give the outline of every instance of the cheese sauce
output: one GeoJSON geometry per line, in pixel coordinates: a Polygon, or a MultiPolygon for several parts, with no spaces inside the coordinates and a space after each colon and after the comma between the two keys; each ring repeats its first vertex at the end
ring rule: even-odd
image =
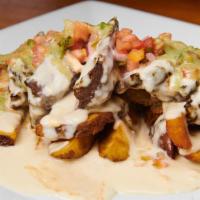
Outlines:
{"type": "Polygon", "coordinates": [[[21,114],[20,116],[20,113],[8,111],[9,112],[4,111],[0,111],[0,125],[1,123],[0,131],[1,131],[5,133],[13,133],[20,124],[22,116],[21,114]]]}
{"type": "MultiPolygon", "coordinates": [[[[42,94],[45,96],[54,96],[59,94],[57,93],[61,93],[64,92],[68,89],[70,82],[66,77],[65,75],[60,72],[52,62],[52,57],[50,56],[46,58],[45,58],[44,62],[38,67],[34,74],[28,81],[28,82],[33,81],[35,81],[38,85],[42,87],[42,94]]],[[[31,103],[35,105],[33,97],[31,103]]]]}
{"type": "Polygon", "coordinates": [[[164,117],[164,115],[160,115],[154,124],[151,129],[151,131],[153,135],[152,140],[154,145],[158,147],[159,145],[159,141],[160,137],[164,135],[166,132],[166,121],[164,117]]]}
{"type": "Polygon", "coordinates": [[[57,139],[58,135],[55,129],[56,128],[62,125],[66,125],[67,130],[65,132],[65,138],[69,139],[73,137],[77,127],[80,123],[85,121],[88,117],[88,111],[83,109],[78,109],[78,101],[72,92],[70,94],[66,96],[66,97],[54,104],[50,113],[42,118],[40,122],[43,127],[46,140],[47,139],[57,139]]]}
{"type": "Polygon", "coordinates": [[[171,102],[169,103],[164,103],[162,104],[164,116],[166,120],[175,119],[179,117],[183,114],[185,114],[185,110],[184,105],[185,105],[184,101],[182,104],[182,102],[178,103],[171,102]]]}
{"type": "Polygon", "coordinates": [[[175,161],[171,160],[167,160],[169,166],[162,169],[158,169],[152,166],[152,161],[145,161],[139,158],[143,155],[149,155],[154,156],[159,149],[154,148],[149,140],[147,127],[143,126],[139,127],[136,136],[132,133],[130,137],[131,143],[131,149],[129,159],[123,162],[115,163],[100,157],[95,146],[88,154],[81,158],[73,161],[67,161],[55,159],[49,156],[46,148],[42,144],[36,148],[35,135],[28,127],[24,127],[18,140],[15,147],[0,147],[0,156],[1,160],[0,169],[0,185],[24,194],[36,196],[39,195],[67,197],[70,195],[71,199],[78,197],[83,200],[110,200],[116,193],[145,194],[161,194],[181,192],[194,190],[200,188],[200,170],[199,166],[183,158],[179,158],[175,161]]]}
{"type": "Polygon", "coordinates": [[[103,72],[100,82],[97,89],[96,90],[94,96],[88,106],[100,105],[106,101],[109,98],[110,94],[114,88],[117,80],[117,76],[114,70],[113,69],[113,63],[114,65],[113,58],[113,54],[111,46],[112,44],[112,37],[110,36],[103,39],[99,42],[95,51],[89,58],[89,59],[82,69],[80,77],[77,81],[75,85],[75,88],[84,87],[88,87],[91,82],[90,75],[89,77],[90,72],[94,69],[98,62],[102,64],[103,72]]]}

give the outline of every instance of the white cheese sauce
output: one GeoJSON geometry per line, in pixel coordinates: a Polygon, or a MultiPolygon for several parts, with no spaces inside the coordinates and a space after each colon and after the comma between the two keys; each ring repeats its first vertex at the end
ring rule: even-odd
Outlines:
{"type": "Polygon", "coordinates": [[[82,87],[87,87],[91,82],[91,80],[89,76],[89,72],[96,66],[97,62],[98,62],[102,63],[103,73],[98,87],[95,92],[95,94],[91,101],[88,105],[90,108],[90,106],[99,105],[105,102],[109,97],[111,92],[114,88],[115,84],[117,80],[115,71],[113,69],[113,54],[111,46],[112,44],[112,37],[106,37],[99,42],[95,51],[89,58],[88,62],[84,66],[81,72],[80,78],[76,81],[75,88],[82,87]]]}
{"type": "Polygon", "coordinates": [[[12,59],[10,64],[8,68],[8,74],[9,78],[8,87],[10,92],[10,96],[18,96],[17,101],[16,99],[11,101],[10,102],[10,106],[18,107],[23,106],[26,102],[26,94],[25,96],[26,89],[24,85],[24,83],[27,77],[26,77],[24,73],[30,72],[30,69],[26,68],[24,62],[19,58],[15,59],[12,59]]]}
{"type": "Polygon", "coordinates": [[[166,120],[175,119],[179,117],[183,114],[185,114],[185,102],[175,102],[177,103],[171,102],[167,102],[169,103],[164,103],[162,104],[164,116],[166,120]]]}
{"type": "Polygon", "coordinates": [[[42,87],[42,95],[47,96],[54,96],[65,91],[66,91],[69,86],[70,82],[66,77],[66,76],[59,71],[56,66],[54,66],[52,59],[54,59],[50,56],[48,56],[44,61],[36,70],[33,76],[31,76],[28,80],[28,82],[35,81],[38,85],[42,87]]]}
{"type": "Polygon", "coordinates": [[[0,128],[0,132],[6,133],[9,134],[9,133],[12,134],[19,126],[21,122],[22,116],[21,114],[13,111],[14,112],[10,111],[0,111],[0,124],[1,124],[0,128]]]}
{"type": "Polygon", "coordinates": [[[116,193],[135,194],[159,194],[176,193],[196,190],[200,188],[200,170],[199,165],[193,163],[183,158],[179,158],[175,161],[171,160],[166,160],[170,166],[162,169],[158,169],[152,166],[152,162],[142,160],[140,156],[149,155],[153,156],[159,149],[154,148],[148,135],[149,130],[144,125],[138,129],[137,135],[130,137],[131,147],[129,159],[123,162],[114,163],[106,159],[99,157],[97,148],[95,147],[86,155],[79,159],[72,161],[66,161],[52,158],[48,154],[47,149],[43,145],[36,147],[35,140],[35,134],[28,128],[24,127],[15,146],[6,148],[0,146],[0,185],[26,195],[37,196],[56,196],[64,199],[70,196],[70,199],[95,200],[110,200],[116,193]]]}
{"type": "Polygon", "coordinates": [[[29,104],[29,113],[31,122],[33,126],[37,123],[40,118],[45,115],[46,111],[42,108],[39,106],[35,106],[31,104],[29,104]]]}
{"type": "Polygon", "coordinates": [[[102,84],[95,92],[94,98],[92,98],[91,103],[90,101],[89,106],[97,106],[102,104],[110,97],[111,93],[112,92],[117,80],[116,74],[113,72],[112,72],[109,77],[109,79],[106,84],[102,84]]]}
{"type": "Polygon", "coordinates": [[[154,90],[155,90],[156,86],[160,84],[165,79],[166,75],[173,72],[174,70],[172,66],[166,61],[162,60],[156,60],[151,63],[151,64],[146,67],[142,68],[144,67],[139,68],[138,71],[136,69],[136,73],[139,73],[140,74],[140,78],[143,82],[143,87],[144,87],[146,91],[151,92],[154,90]]]}
{"type": "Polygon", "coordinates": [[[66,139],[70,139],[74,136],[77,126],[81,123],[87,120],[88,116],[89,113],[102,112],[112,112],[116,120],[118,120],[118,114],[122,109],[125,105],[123,101],[121,99],[115,98],[99,106],[96,106],[87,110],[85,109],[79,109],[78,106],[78,101],[76,98],[72,92],[61,100],[54,104],[50,113],[42,118],[40,122],[40,123],[43,127],[43,130],[45,139],[50,140],[54,140],[59,138],[58,134],[56,130],[54,129],[62,125],[65,125],[66,129],[65,133],[65,137],[66,139]]]}
{"type": "Polygon", "coordinates": [[[124,104],[124,101],[118,98],[112,98],[112,99],[101,105],[97,106],[94,107],[89,109],[90,114],[91,113],[98,112],[106,112],[119,113],[121,111],[124,104]]]}
{"type": "Polygon", "coordinates": [[[133,87],[144,89],[150,93],[154,92],[153,93],[156,97],[162,101],[172,101],[175,99],[179,100],[178,101],[182,100],[182,101],[186,99],[196,88],[197,84],[196,80],[191,79],[182,77],[182,73],[175,67],[169,62],[165,60],[160,59],[156,59],[158,60],[155,60],[149,64],[142,66],[141,64],[140,68],[134,70],[125,74],[123,80],[124,78],[125,83],[133,87]],[[136,80],[132,80],[131,76],[133,75],[138,75],[139,77],[139,82],[136,80]]]}
{"type": "Polygon", "coordinates": [[[130,76],[136,74],[138,74],[141,81],[142,81],[142,85],[140,86],[148,92],[151,92],[157,90],[155,89],[159,90],[158,86],[164,81],[166,77],[169,73],[173,73],[174,69],[172,65],[168,62],[164,60],[154,60],[154,61],[147,65],[148,66],[143,66],[124,75],[124,79],[126,82],[126,78],[128,82],[130,76]]]}
{"type": "Polygon", "coordinates": [[[184,97],[185,97],[193,91],[196,87],[196,80],[189,79],[185,78],[182,78],[181,80],[179,93],[184,97]]]}
{"type": "Polygon", "coordinates": [[[78,109],[78,101],[74,95],[75,94],[71,93],[65,97],[61,100],[54,104],[50,113],[42,118],[40,122],[43,127],[44,134],[46,139],[57,139],[58,135],[56,133],[55,128],[56,128],[62,125],[66,125],[67,131],[66,129],[65,135],[65,139],[69,139],[73,137],[76,130],[76,128],[80,123],[85,121],[88,117],[88,111],[84,109],[78,109]]]}
{"type": "Polygon", "coordinates": [[[164,116],[165,115],[160,115],[154,124],[151,128],[151,130],[153,137],[152,136],[153,145],[156,145],[154,146],[159,147],[159,141],[160,137],[164,135],[165,133],[166,135],[166,120],[164,116]]]}
{"type": "MultiPolygon", "coordinates": [[[[111,41],[111,37],[106,37],[99,42],[95,51],[89,58],[87,62],[84,66],[82,70],[81,69],[81,74],[79,78],[76,83],[79,87],[79,85],[83,87],[87,87],[90,83],[91,81],[89,77],[89,72],[95,67],[98,60],[100,56],[106,59],[106,58],[108,54],[110,50],[111,52],[110,45],[111,41]]],[[[110,66],[107,66],[108,69],[106,70],[110,70],[110,66]]],[[[113,61],[112,57],[111,59],[113,63],[113,61]]],[[[110,60],[109,62],[111,62],[110,60]]]]}
{"type": "Polygon", "coordinates": [[[24,91],[20,88],[20,87],[16,85],[12,79],[9,80],[9,86],[8,84],[10,92],[14,95],[16,95],[24,91]]]}
{"type": "Polygon", "coordinates": [[[64,57],[64,61],[65,63],[71,70],[72,71],[76,73],[82,72],[81,71],[83,67],[83,66],[76,57],[71,54],[72,53],[67,52],[64,57]]]}
{"type": "Polygon", "coordinates": [[[195,124],[199,124],[200,126],[200,87],[198,87],[197,91],[193,94],[191,96],[191,105],[193,109],[193,111],[192,111],[196,118],[194,122],[195,124]]]}

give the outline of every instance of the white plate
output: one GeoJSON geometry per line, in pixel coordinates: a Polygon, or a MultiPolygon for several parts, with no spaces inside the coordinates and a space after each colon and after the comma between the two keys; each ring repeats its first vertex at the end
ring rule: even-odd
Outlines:
{"type": "MultiPolygon", "coordinates": [[[[67,7],[58,10],[15,25],[2,30],[0,30],[0,54],[10,52],[27,39],[31,37],[41,30],[45,31],[52,29],[62,30],[63,26],[63,20],[67,18],[81,20],[96,24],[100,21],[106,21],[115,16],[117,16],[120,22],[120,27],[130,27],[134,29],[136,34],[142,37],[149,35],[155,36],[162,32],[172,32],[174,39],[185,41],[187,43],[195,46],[200,47],[200,26],[164,17],[159,16],[136,10],[94,1],[86,1],[88,2],[83,2],[67,7]]],[[[155,196],[151,195],[142,196],[138,195],[132,196],[118,195],[115,200],[177,200],[200,200],[200,191],[196,191],[188,193],[172,195],[155,196]]],[[[5,200],[58,200],[50,197],[23,197],[20,195],[0,187],[0,199],[5,200]]]]}

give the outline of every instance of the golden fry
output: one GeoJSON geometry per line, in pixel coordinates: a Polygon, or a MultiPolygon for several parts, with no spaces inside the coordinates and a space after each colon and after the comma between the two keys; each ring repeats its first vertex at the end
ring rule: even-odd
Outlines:
{"type": "Polygon", "coordinates": [[[9,146],[14,145],[17,137],[18,131],[18,130],[15,131],[11,133],[7,133],[2,131],[0,131],[0,146],[9,146]]]}
{"type": "Polygon", "coordinates": [[[88,119],[84,122],[78,125],[77,130],[76,136],[78,137],[88,135],[95,135],[104,129],[105,125],[111,123],[115,122],[114,121],[113,113],[109,112],[100,112],[96,113],[93,113],[89,115],[88,119]]]}
{"type": "MultiPolygon", "coordinates": [[[[104,129],[105,125],[114,121],[113,114],[109,112],[101,112],[97,113],[94,113],[89,115],[88,119],[77,127],[76,136],[72,140],[52,143],[50,146],[50,155],[57,158],[66,159],[72,159],[79,158],[86,154],[92,147],[94,143],[95,139],[95,135],[104,129]]],[[[38,135],[41,135],[42,130],[41,126],[37,126],[36,130],[37,130],[38,135]]]]}
{"type": "Polygon", "coordinates": [[[185,115],[181,115],[181,116],[174,119],[172,119],[166,120],[166,125],[167,133],[169,137],[176,146],[180,148],[186,149],[190,149],[192,145],[191,142],[189,135],[189,131],[188,129],[186,120],[185,115]]]}
{"type": "Polygon", "coordinates": [[[198,152],[195,152],[185,156],[186,158],[194,162],[199,163],[200,163],[200,151],[196,151],[198,152]]]}
{"type": "Polygon", "coordinates": [[[84,137],[73,138],[72,140],[68,141],[57,142],[50,144],[49,148],[50,150],[50,155],[57,158],[66,159],[74,159],[79,158],[86,154],[92,147],[95,139],[93,135],[88,135],[84,137]]]}
{"type": "Polygon", "coordinates": [[[129,144],[129,140],[127,134],[127,129],[124,123],[122,122],[120,122],[120,123],[116,129],[112,129],[108,134],[106,137],[99,141],[99,147],[98,145],[99,155],[102,157],[107,158],[112,161],[116,162],[118,161],[122,161],[127,159],[129,155],[129,148],[130,150],[129,144]]]}

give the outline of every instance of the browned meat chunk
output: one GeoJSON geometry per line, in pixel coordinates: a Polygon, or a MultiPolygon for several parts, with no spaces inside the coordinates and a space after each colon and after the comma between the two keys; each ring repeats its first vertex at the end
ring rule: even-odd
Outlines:
{"type": "Polygon", "coordinates": [[[113,113],[109,112],[101,112],[97,113],[94,113],[90,115],[89,114],[88,120],[80,124],[77,128],[76,137],[79,137],[90,134],[91,135],[95,135],[104,129],[105,126],[110,123],[114,123],[114,120],[113,113]]]}
{"type": "Polygon", "coordinates": [[[98,62],[97,62],[96,66],[90,71],[89,76],[90,80],[91,80],[90,84],[86,87],[78,87],[74,89],[74,93],[77,98],[78,100],[79,98],[79,107],[82,108],[86,107],[87,105],[95,95],[95,92],[100,84],[101,79],[103,74],[103,70],[102,63],[98,62]]]}
{"type": "Polygon", "coordinates": [[[173,159],[175,159],[178,153],[177,148],[172,142],[168,135],[166,134],[165,134],[161,136],[159,140],[159,146],[168,153],[166,154],[173,159]]]}

